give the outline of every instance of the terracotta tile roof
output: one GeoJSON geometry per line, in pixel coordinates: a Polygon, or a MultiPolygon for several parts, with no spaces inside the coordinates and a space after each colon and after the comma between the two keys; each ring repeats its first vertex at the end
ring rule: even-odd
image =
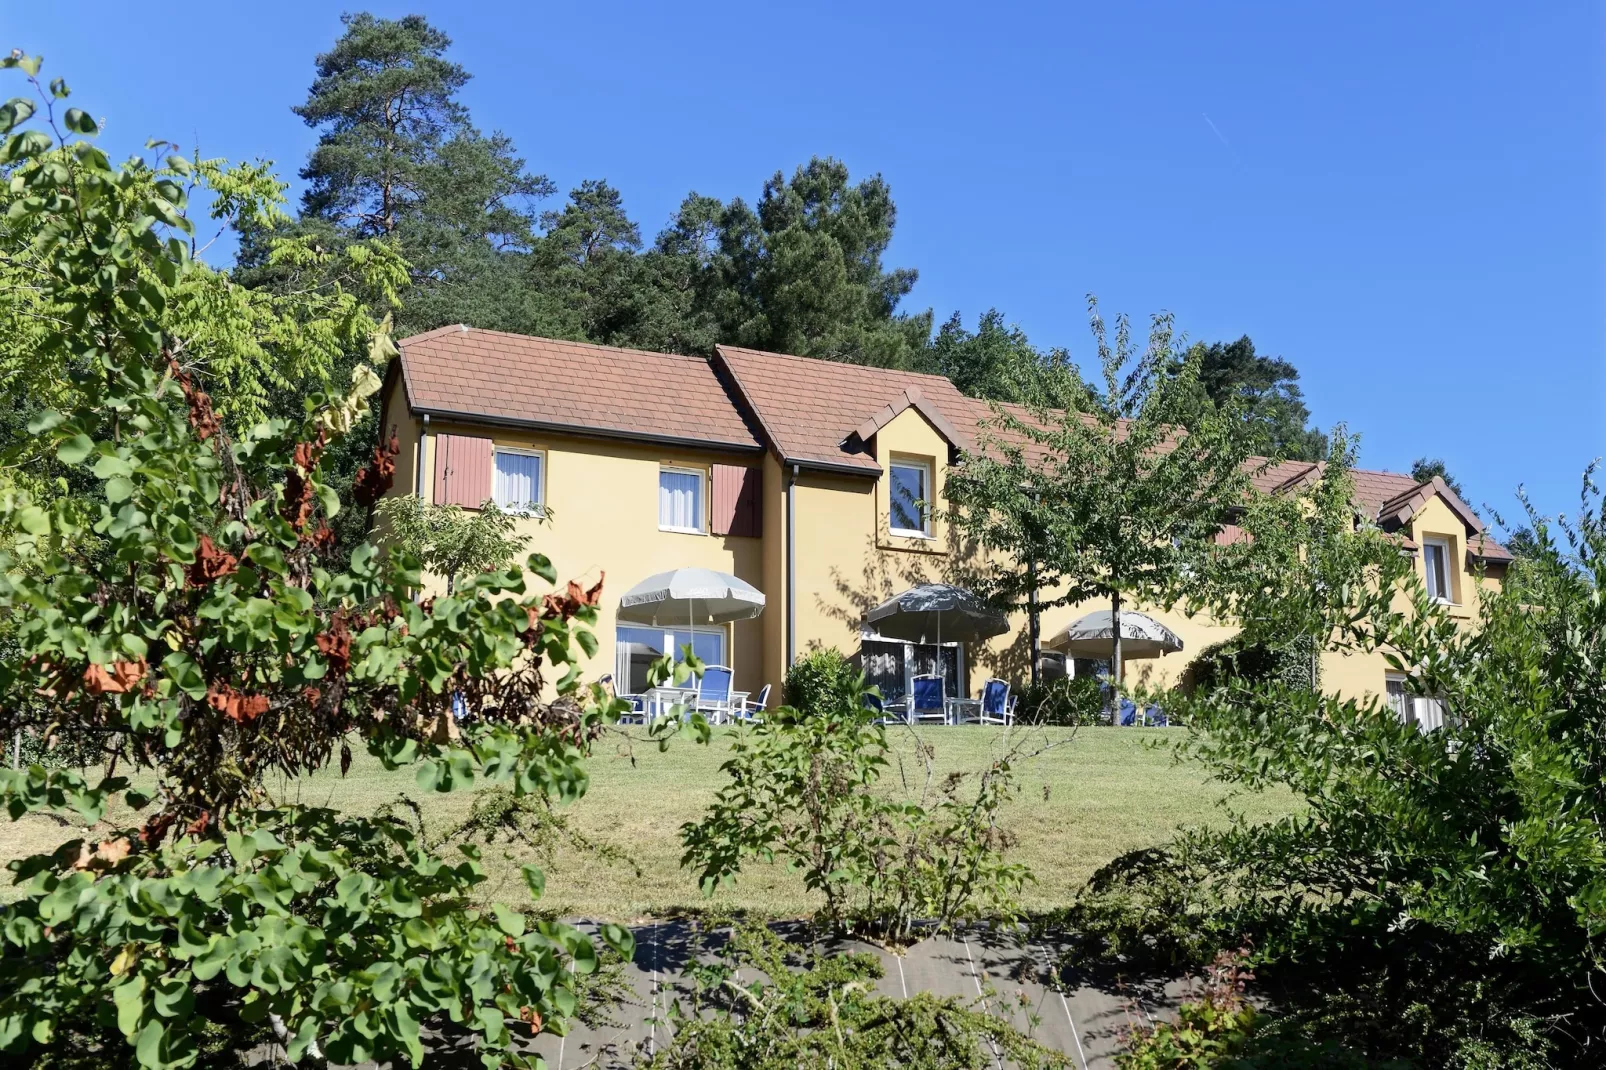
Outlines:
{"type": "Polygon", "coordinates": [[[539,338],[451,325],[400,341],[400,361],[410,404],[416,412],[518,426],[545,427],[637,439],[759,450],[763,445],[707,359],[539,338]]]}
{"type": "Polygon", "coordinates": [[[970,402],[943,376],[869,367],[720,345],[716,347],[716,362],[722,363],[779,455],[789,463],[874,474],[881,468],[864,450],[857,431],[875,421],[915,404],[910,395],[935,409],[950,427],[938,430],[961,439],[952,444],[964,450],[972,447],[975,421],[971,416],[970,402]]]}
{"type": "MultiPolygon", "coordinates": [[[[545,339],[451,325],[400,341],[400,362],[411,406],[417,412],[519,426],[534,426],[627,438],[759,450],[768,442],[786,461],[874,475],[881,468],[863,449],[862,440],[906,408],[915,407],[959,450],[976,450],[979,425],[994,419],[996,403],[964,396],[944,376],[861,366],[720,345],[712,359],[545,339]]],[[[1352,471],[1357,509],[1380,522],[1405,521],[1431,497],[1438,494],[1467,525],[1471,555],[1489,562],[1509,562],[1512,555],[1485,533],[1477,516],[1439,478],[1422,484],[1407,475],[1358,468],[1352,471]]],[[[1253,484],[1262,493],[1286,493],[1320,477],[1324,464],[1284,460],[1253,473],[1253,484]]],[[[997,404],[997,408],[1024,422],[1039,423],[1040,415],[1025,405],[997,404]]],[[[994,431],[1006,440],[1026,437],[994,431]]],[[[1027,448],[1028,461],[1042,451],[1027,448]]],[[[1229,540],[1243,535],[1229,527],[1229,540]]]]}
{"type": "MultiPolygon", "coordinates": [[[[1357,509],[1386,528],[1403,524],[1433,497],[1439,496],[1466,526],[1469,551],[1473,556],[1492,562],[1508,562],[1513,559],[1507,550],[1485,532],[1481,519],[1438,477],[1421,483],[1409,475],[1376,470],[1352,469],[1351,474],[1357,509]]],[[[1306,462],[1283,462],[1270,468],[1255,480],[1257,488],[1264,491],[1281,492],[1303,483],[1307,478],[1318,478],[1323,465],[1306,462]]]]}

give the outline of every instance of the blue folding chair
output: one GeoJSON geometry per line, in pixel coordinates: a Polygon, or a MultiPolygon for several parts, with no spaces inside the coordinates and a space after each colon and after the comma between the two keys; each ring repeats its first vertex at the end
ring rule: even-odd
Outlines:
{"type": "Polygon", "coordinates": [[[771,684],[765,684],[761,689],[756,698],[747,700],[738,708],[733,711],[735,716],[748,721],[754,720],[765,711],[771,691],[771,684]]]}
{"type": "Polygon", "coordinates": [[[1138,712],[1135,703],[1126,698],[1121,698],[1119,706],[1119,710],[1117,723],[1121,726],[1135,726],[1138,722],[1138,712]]]}
{"type": "Polygon", "coordinates": [[[1156,705],[1151,705],[1145,709],[1144,714],[1145,723],[1154,727],[1168,727],[1168,716],[1156,705]]]}
{"type": "Polygon", "coordinates": [[[728,666],[706,666],[700,679],[694,706],[695,710],[710,716],[715,723],[722,723],[733,714],[732,697],[733,672],[728,666]]]}
{"type": "Polygon", "coordinates": [[[946,706],[945,683],[943,676],[933,674],[924,674],[913,677],[912,698],[909,714],[910,723],[932,722],[945,724],[949,721],[946,706]]]}
{"type": "Polygon", "coordinates": [[[991,678],[984,684],[978,720],[982,724],[1008,725],[1013,723],[1013,705],[1010,701],[1010,686],[1006,681],[996,678],[991,678]]]}

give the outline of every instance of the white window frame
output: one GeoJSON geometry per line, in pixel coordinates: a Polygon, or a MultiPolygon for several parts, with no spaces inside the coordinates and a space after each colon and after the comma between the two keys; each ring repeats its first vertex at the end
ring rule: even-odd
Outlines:
{"type": "Polygon", "coordinates": [[[934,466],[931,461],[921,458],[903,458],[895,455],[888,461],[888,521],[890,534],[900,537],[926,539],[933,539],[931,497],[934,492],[934,466]],[[922,501],[924,505],[920,506],[922,528],[918,530],[894,527],[893,497],[895,493],[895,484],[893,470],[898,468],[919,469],[922,473],[922,501]]]}
{"type": "Polygon", "coordinates": [[[1415,701],[1406,685],[1406,677],[1400,674],[1388,673],[1385,677],[1385,700],[1397,718],[1407,724],[1416,723],[1415,701]],[[1390,691],[1390,685],[1398,685],[1403,700],[1401,707],[1395,707],[1390,691]]]}
{"type": "Polygon", "coordinates": [[[1422,543],[1423,551],[1424,581],[1429,590],[1429,596],[1440,604],[1451,605],[1457,604],[1455,600],[1455,579],[1452,564],[1451,545],[1450,540],[1439,536],[1425,536],[1422,543]],[[1443,581],[1445,589],[1441,594],[1436,595],[1431,591],[1432,585],[1433,571],[1429,564],[1428,551],[1429,547],[1437,548],[1441,556],[1443,581]]]}
{"type": "Polygon", "coordinates": [[[619,642],[618,633],[620,629],[662,632],[661,649],[678,660],[679,648],[674,641],[675,632],[686,631],[694,635],[713,635],[718,637],[720,646],[720,660],[709,664],[728,664],[731,642],[728,625],[681,625],[669,626],[647,625],[624,622],[615,622],[615,693],[625,694],[630,682],[630,666],[624,659],[624,644],[619,642]]]}
{"type": "Polygon", "coordinates": [[[549,463],[546,451],[541,449],[493,445],[492,463],[492,496],[494,502],[496,477],[496,454],[506,454],[536,457],[540,462],[539,471],[539,483],[533,509],[511,509],[499,502],[495,502],[498,508],[513,515],[540,517],[545,517],[545,497],[549,463]]]}
{"type": "Polygon", "coordinates": [[[709,527],[709,470],[700,467],[660,463],[660,495],[662,491],[662,478],[665,473],[696,476],[699,480],[698,513],[698,527],[673,526],[664,524],[661,509],[661,497],[659,503],[658,528],[662,531],[701,535],[707,534],[709,527]]]}

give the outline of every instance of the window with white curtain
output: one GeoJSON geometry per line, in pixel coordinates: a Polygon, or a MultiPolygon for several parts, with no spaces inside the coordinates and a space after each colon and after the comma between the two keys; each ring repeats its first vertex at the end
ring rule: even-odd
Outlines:
{"type": "Polygon", "coordinates": [[[659,496],[659,528],[666,530],[701,534],[704,529],[704,499],[706,474],[703,470],[663,466],[660,471],[659,496]]]}
{"type": "Polygon", "coordinates": [[[1389,675],[1386,679],[1386,693],[1389,706],[1402,723],[1414,723],[1415,715],[1412,698],[1407,692],[1404,677],[1389,675]]]}
{"type": "Polygon", "coordinates": [[[498,508],[508,512],[541,515],[544,504],[544,456],[541,452],[499,448],[494,451],[492,498],[498,508]]]}
{"type": "Polygon", "coordinates": [[[1448,539],[1428,537],[1424,539],[1422,549],[1426,580],[1427,592],[1430,598],[1443,603],[1453,603],[1452,577],[1450,569],[1450,553],[1448,539]]]}

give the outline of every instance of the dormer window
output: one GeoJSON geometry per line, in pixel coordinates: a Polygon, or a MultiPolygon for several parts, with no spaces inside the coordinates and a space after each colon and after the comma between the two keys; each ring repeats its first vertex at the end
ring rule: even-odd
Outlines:
{"type": "Polygon", "coordinates": [[[1438,602],[1448,604],[1454,601],[1453,595],[1450,548],[1448,540],[1436,537],[1426,537],[1423,542],[1422,551],[1427,591],[1430,598],[1438,602]]]}
{"type": "Polygon", "coordinates": [[[931,538],[931,522],[930,499],[932,465],[930,461],[922,459],[896,458],[890,463],[889,528],[892,534],[906,537],[931,538]]]}

